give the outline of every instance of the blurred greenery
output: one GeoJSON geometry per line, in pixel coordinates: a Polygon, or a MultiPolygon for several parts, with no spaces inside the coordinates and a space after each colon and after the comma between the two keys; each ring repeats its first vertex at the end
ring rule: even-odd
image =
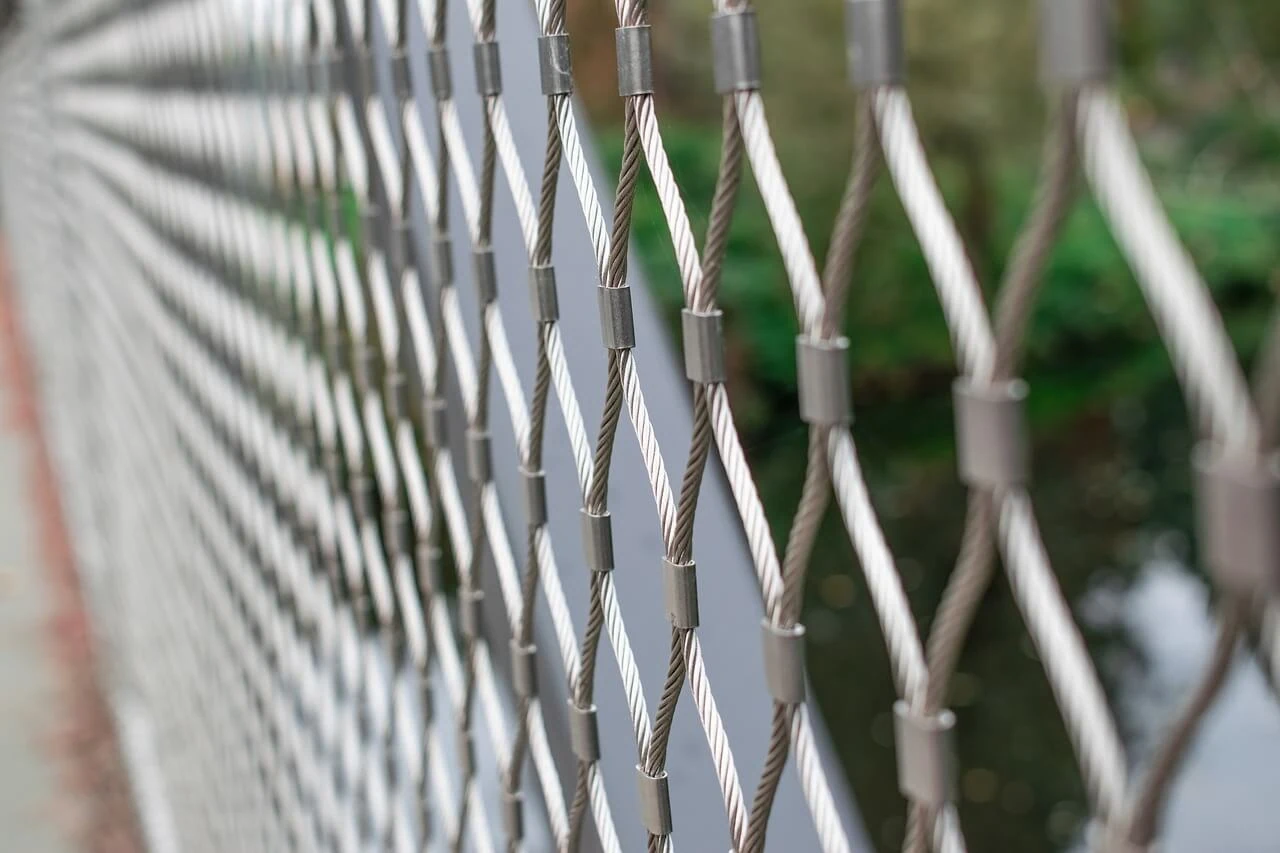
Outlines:
{"type": "MultiPolygon", "coordinates": [[[[1027,365],[1038,468],[1034,495],[1060,583],[1073,603],[1100,584],[1126,584],[1144,558],[1143,544],[1163,530],[1189,530],[1188,426],[1169,362],[1136,282],[1095,206],[1081,193],[1050,260],[1033,319],[1027,365]]],[[[1280,5],[1272,0],[1237,0],[1228,4],[1116,0],[1120,89],[1143,154],[1176,230],[1205,278],[1247,367],[1259,347],[1280,281],[1280,82],[1280,5]]],[[[847,314],[859,446],[869,482],[922,628],[926,628],[956,554],[965,497],[954,478],[949,389],[955,370],[951,346],[924,260],[886,177],[874,198],[847,314]]],[[[912,100],[932,165],[983,282],[996,282],[1034,191],[1045,108],[1034,65],[1035,2],[910,0],[905,5],[912,100]]],[[[960,724],[962,818],[973,850],[1048,851],[1068,848],[1087,814],[1079,778],[1047,685],[1004,585],[998,583],[983,606],[952,693],[960,724]]],[[[720,299],[725,312],[733,403],[778,542],[783,541],[798,498],[806,435],[795,415],[794,312],[771,226],[749,178],[738,200],[720,299]]],[[[883,643],[853,554],[836,518],[829,517],[811,571],[806,608],[815,686],[874,844],[891,851],[901,843],[902,803],[894,785],[890,710],[893,694],[883,643]]],[[[758,5],[766,68],[765,99],[777,147],[816,257],[823,258],[849,167],[853,109],[843,69],[842,4],[831,0],[758,5]]],[[[719,105],[709,84],[705,2],[669,0],[652,9],[661,74],[658,107],[670,161],[699,236],[704,229],[719,158],[719,105]]],[[[674,331],[682,301],[679,280],[658,198],[645,182],[634,206],[634,248],[674,331]]],[[[618,101],[604,82],[586,92],[609,169],[619,166],[618,101]]],[[[1106,673],[1130,652],[1123,638],[1086,625],[1087,639],[1106,673]]],[[[578,13],[581,27],[611,22],[593,6],[578,13]]]]}

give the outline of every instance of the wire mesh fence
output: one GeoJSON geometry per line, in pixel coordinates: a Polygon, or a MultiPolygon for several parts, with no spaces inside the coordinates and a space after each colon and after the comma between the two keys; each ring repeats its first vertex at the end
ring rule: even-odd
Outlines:
{"type": "Polygon", "coordinates": [[[1051,111],[1040,187],[991,312],[925,159],[904,88],[901,15],[893,0],[848,0],[851,107],[859,117],[849,180],[823,267],[814,257],[769,134],[756,20],[749,4],[717,0],[711,22],[716,90],[723,99],[721,162],[705,236],[696,238],[669,163],[657,110],[647,3],[618,0],[615,49],[625,125],[620,169],[606,198],[576,116],[565,2],[294,0],[278,2],[68,0],[30,4],[4,55],[4,213],[66,509],[106,657],[142,820],[154,850],[532,850],[813,849],[834,853],[867,847],[806,691],[802,592],[819,523],[833,502],[870,590],[895,675],[898,785],[910,805],[905,850],[965,850],[955,809],[948,686],[979,602],[1001,564],[1062,712],[1096,819],[1085,843],[1101,853],[1149,850],[1179,760],[1232,663],[1240,636],[1276,680],[1277,619],[1267,611],[1280,547],[1275,441],[1280,358],[1263,359],[1255,402],[1207,292],[1160,210],[1108,83],[1107,11],[1099,1],[1045,0],[1041,55],[1051,111]],[[1099,681],[1042,544],[1031,499],[1019,364],[1042,270],[1075,190],[1080,170],[1141,284],[1200,428],[1201,541],[1220,588],[1220,642],[1205,677],[1135,782],[1099,681]],[[955,348],[957,449],[970,504],[955,569],[927,635],[918,628],[859,466],[842,320],[871,191],[882,170],[902,201],[934,281],[955,348]],[[773,539],[729,403],[719,291],[737,194],[744,179],[758,185],[795,300],[798,416],[810,435],[803,493],[785,542],[773,539]],[[656,185],[682,285],[682,382],[673,382],[665,344],[627,262],[640,172],[656,185]],[[753,578],[751,600],[730,598],[733,573],[753,578]],[[731,516],[735,526],[706,535],[705,512],[731,516]],[[681,713],[697,724],[702,744],[678,737],[681,713]]]}

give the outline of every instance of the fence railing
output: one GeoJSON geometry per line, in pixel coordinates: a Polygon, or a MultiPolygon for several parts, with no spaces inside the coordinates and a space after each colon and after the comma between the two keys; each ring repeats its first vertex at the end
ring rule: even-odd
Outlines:
{"type": "Polygon", "coordinates": [[[1280,558],[1276,445],[1280,342],[1263,361],[1256,405],[1205,288],[1162,214],[1107,83],[1109,42],[1101,0],[1044,0],[1041,51],[1051,113],[1040,189],[991,312],[932,177],[905,96],[900,12],[894,0],[847,0],[852,109],[859,115],[853,162],[824,267],[815,261],[772,143],[764,100],[756,20],[749,4],[717,0],[711,26],[716,89],[724,99],[721,163],[705,237],[699,245],[669,164],[654,98],[651,34],[644,0],[617,0],[617,71],[625,118],[620,174],[602,181],[577,118],[564,0],[373,2],[354,0],[29,3],[3,50],[3,210],[66,511],[98,630],[148,840],[154,850],[661,850],[868,849],[807,692],[801,604],[810,554],[832,497],[870,590],[895,675],[898,784],[910,807],[904,849],[964,850],[952,796],[950,677],[998,558],[1060,706],[1096,819],[1087,845],[1105,853],[1149,849],[1179,760],[1231,664],[1240,635],[1277,681],[1277,619],[1267,610],[1280,558]],[[1220,589],[1220,640],[1208,673],[1135,783],[1098,678],[1043,547],[1030,497],[1019,361],[1043,266],[1072,198],[1079,168],[1142,286],[1200,427],[1201,542],[1220,589]],[[970,507],[955,569],[927,637],[917,626],[858,464],[842,318],[870,193],[882,167],[900,198],[928,263],[957,353],[957,449],[970,507]],[[757,183],[795,299],[799,416],[810,436],[803,495],[784,543],[772,537],[728,398],[719,288],[739,184],[757,183]],[[683,286],[681,368],[629,257],[632,207],[642,169],[656,186],[683,286]]]}

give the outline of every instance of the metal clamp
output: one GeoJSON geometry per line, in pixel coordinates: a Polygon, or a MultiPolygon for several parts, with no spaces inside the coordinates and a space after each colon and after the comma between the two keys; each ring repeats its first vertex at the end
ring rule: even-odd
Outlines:
{"type": "Polygon", "coordinates": [[[899,700],[894,706],[897,765],[900,792],[912,801],[936,807],[948,802],[952,797],[954,781],[954,761],[951,738],[955,723],[954,714],[947,710],[927,716],[913,712],[906,702],[899,700]]]}
{"type": "Polygon", "coordinates": [[[492,477],[492,451],[490,434],[486,431],[473,428],[469,428],[466,433],[466,448],[468,473],[472,483],[481,484],[489,482],[492,477]]]}
{"type": "Polygon", "coordinates": [[[443,551],[439,546],[424,542],[417,546],[417,560],[419,575],[419,582],[423,589],[424,597],[430,597],[440,590],[444,556],[443,551]]]}
{"type": "Polygon", "coordinates": [[[373,511],[373,483],[367,475],[357,474],[351,477],[348,485],[352,499],[353,513],[358,521],[362,522],[366,519],[370,518],[373,511]]]}
{"type": "Polygon", "coordinates": [[[434,97],[440,102],[452,98],[453,88],[447,47],[441,45],[430,47],[427,53],[429,76],[434,97]]]}
{"type": "Polygon", "coordinates": [[[473,266],[478,300],[482,308],[494,302],[497,298],[495,260],[493,251],[491,247],[486,246],[473,250],[473,266]]]}
{"type": "Polygon", "coordinates": [[[530,295],[532,310],[535,322],[542,323],[556,322],[559,318],[558,295],[556,285],[555,268],[550,265],[535,265],[530,266],[530,295]]]}
{"type": "Polygon", "coordinates": [[[958,464],[961,480],[972,487],[989,488],[1017,486],[1027,482],[1029,467],[1024,408],[1028,385],[1021,380],[1008,380],[981,388],[966,377],[960,377],[953,385],[958,464]]]}
{"type": "Polygon", "coordinates": [[[712,15],[710,28],[713,58],[713,73],[716,92],[723,95],[739,91],[759,90],[762,80],[762,66],[757,24],[755,12],[749,9],[723,11],[712,15]]]}
{"type": "Polygon", "coordinates": [[[524,485],[524,490],[527,525],[532,528],[541,526],[546,523],[548,518],[545,473],[541,470],[532,472],[521,467],[520,472],[524,485]]]}
{"type": "Polygon", "coordinates": [[[1203,557],[1218,584],[1231,592],[1250,596],[1280,588],[1280,462],[1275,455],[1262,456],[1254,453],[1232,453],[1205,441],[1197,446],[1192,455],[1196,478],[1196,500],[1198,532],[1203,557]]]}
{"type": "Polygon", "coordinates": [[[387,549],[392,558],[410,554],[410,547],[411,539],[408,515],[404,509],[397,507],[388,507],[383,514],[383,523],[384,537],[387,543],[387,549]]]}
{"type": "Polygon", "coordinates": [[[408,383],[404,374],[399,368],[393,365],[389,367],[384,376],[384,382],[389,416],[395,422],[400,422],[408,417],[408,383]]]}
{"type": "Polygon", "coordinates": [[[523,797],[519,792],[503,791],[503,821],[504,829],[509,840],[518,841],[523,838],[524,831],[523,808],[523,797]]]}
{"type": "Polygon", "coordinates": [[[846,48],[850,81],[856,89],[863,89],[900,84],[905,80],[904,43],[900,0],[846,0],[846,48]]]}
{"type": "Polygon", "coordinates": [[[477,86],[477,90],[482,97],[496,96],[502,93],[502,84],[500,60],[497,42],[491,39],[475,43],[473,47],[473,54],[477,86]]]}
{"type": "Polygon", "coordinates": [[[366,342],[358,342],[353,344],[353,361],[355,386],[362,392],[372,387],[378,353],[373,345],[366,342]]]}
{"type": "Polygon", "coordinates": [[[470,641],[480,637],[482,621],[482,604],[484,596],[483,590],[462,588],[458,595],[459,625],[462,636],[470,641]]]}
{"type": "Polygon", "coordinates": [[[537,693],[536,644],[522,645],[516,638],[512,638],[510,644],[512,663],[512,680],[516,695],[519,699],[532,699],[537,693]]]}
{"type": "Polygon", "coordinates": [[[593,704],[585,708],[578,707],[571,697],[568,701],[569,709],[569,721],[571,748],[574,754],[580,761],[592,762],[600,759],[600,747],[597,714],[597,706],[593,704]]]}
{"type": "Polygon", "coordinates": [[[849,374],[847,361],[848,339],[844,337],[828,340],[816,339],[803,334],[796,337],[799,408],[802,420],[812,425],[833,426],[850,422],[850,405],[849,374]]]}
{"type": "Polygon", "coordinates": [[[652,94],[654,90],[652,64],[651,29],[648,25],[621,27],[615,30],[618,85],[619,94],[623,97],[652,94]]]}
{"type": "Polygon", "coordinates": [[[699,624],[698,596],[697,591],[696,564],[692,561],[688,563],[676,563],[664,558],[663,563],[663,583],[665,608],[669,619],[675,628],[684,629],[696,628],[699,624]]]}
{"type": "Polygon", "coordinates": [[[602,514],[593,514],[584,507],[581,511],[584,548],[587,565],[592,572],[611,572],[614,567],[614,555],[610,512],[606,511],[602,514]]]}
{"type": "Polygon", "coordinates": [[[451,240],[447,235],[439,234],[433,234],[431,241],[431,254],[432,266],[441,286],[445,286],[455,281],[451,240]]]}
{"type": "Polygon", "coordinates": [[[569,36],[563,33],[540,36],[538,42],[539,64],[542,93],[546,96],[571,94],[573,90],[572,67],[569,36]]]}
{"type": "Polygon", "coordinates": [[[723,382],[726,378],[726,369],[722,314],[718,309],[704,314],[684,309],[681,311],[684,358],[686,376],[692,381],[705,384],[723,382]]]}
{"type": "Polygon", "coordinates": [[[654,835],[661,836],[670,834],[672,830],[672,819],[668,776],[665,771],[660,771],[656,777],[646,773],[641,766],[636,765],[640,802],[641,820],[648,832],[654,835]]]}
{"type": "Polygon", "coordinates": [[[396,99],[402,102],[408,100],[412,95],[412,83],[409,59],[407,52],[402,49],[397,49],[392,52],[391,62],[393,89],[396,99]]]}
{"type": "Polygon", "coordinates": [[[797,624],[789,628],[774,625],[766,616],[762,621],[762,631],[765,675],[768,689],[775,701],[784,704],[797,704],[804,701],[806,691],[805,684],[804,645],[805,629],[803,625],[797,624]]]}
{"type": "Polygon", "coordinates": [[[460,771],[463,778],[467,779],[474,776],[476,767],[474,743],[473,737],[465,725],[460,721],[458,725],[458,747],[460,771]]]}
{"type": "Polygon", "coordinates": [[[630,288],[628,284],[618,287],[607,287],[600,284],[597,289],[600,323],[604,345],[610,349],[628,349],[635,346],[634,320],[630,288]]]}
{"type": "Polygon", "coordinates": [[[1042,81],[1047,86],[1073,87],[1104,80],[1110,76],[1112,61],[1112,42],[1107,0],[1040,0],[1040,70],[1042,81]]]}
{"type": "Polygon", "coordinates": [[[424,402],[424,428],[426,440],[429,446],[437,451],[447,448],[448,440],[448,432],[447,403],[444,398],[432,395],[426,398],[424,402]]]}

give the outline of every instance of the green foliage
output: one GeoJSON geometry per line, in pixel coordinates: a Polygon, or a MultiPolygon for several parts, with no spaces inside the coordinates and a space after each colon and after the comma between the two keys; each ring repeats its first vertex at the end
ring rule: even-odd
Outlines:
{"type": "MultiPolygon", "coordinates": [[[[1037,387],[1035,410],[1055,418],[1069,417],[1084,407],[1104,405],[1113,394],[1129,391],[1136,380],[1167,368],[1142,293],[1096,207],[1082,199],[1073,210],[1049,264],[1030,334],[1030,372],[1050,374],[1049,388],[1037,387]],[[1048,397],[1059,390],[1071,398],[1067,407],[1048,397]]],[[[858,257],[847,323],[859,402],[915,401],[938,392],[940,378],[954,374],[954,356],[930,276],[915,239],[885,180],[873,202],[866,239],[858,257]]],[[[770,429],[768,401],[793,396],[795,313],[772,229],[759,197],[748,177],[739,196],[721,290],[737,395],[747,398],[747,432],[770,429]]],[[[1256,343],[1258,323],[1240,322],[1266,314],[1271,298],[1267,284],[1280,264],[1280,244],[1271,237],[1280,229],[1280,197],[1240,199],[1226,193],[1174,188],[1162,194],[1169,214],[1233,328],[1252,328],[1239,343],[1247,348],[1256,343]]],[[[714,129],[675,124],[664,127],[672,165],[699,237],[704,228],[718,165],[719,137],[714,129]]],[[[635,244],[651,287],[674,326],[682,299],[679,278],[659,201],[650,184],[642,183],[634,213],[635,244]]],[[[1012,166],[997,179],[991,257],[1005,259],[1034,192],[1034,170],[1012,166]]],[[[801,211],[834,210],[839,201],[840,181],[796,199],[801,211]]],[[[943,173],[943,192],[952,210],[963,209],[966,199],[962,181],[943,173]]],[[[607,160],[616,168],[620,155],[619,140],[611,135],[603,143],[607,160]]],[[[828,235],[809,235],[820,259],[828,235]]],[[[807,221],[830,222],[830,216],[814,214],[807,221]]],[[[987,280],[995,281],[1001,271],[997,264],[987,280]]]]}

